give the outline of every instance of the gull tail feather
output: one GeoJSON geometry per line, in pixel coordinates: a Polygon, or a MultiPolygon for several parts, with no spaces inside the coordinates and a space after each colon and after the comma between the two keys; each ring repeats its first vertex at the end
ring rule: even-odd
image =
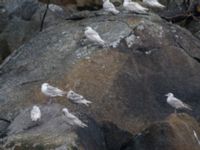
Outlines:
{"type": "Polygon", "coordinates": [[[111,12],[115,15],[119,14],[120,12],[118,10],[114,10],[111,12]]]}
{"type": "Polygon", "coordinates": [[[189,105],[185,103],[183,103],[184,107],[185,108],[189,110],[192,110],[192,107],[189,105]]]}
{"type": "Polygon", "coordinates": [[[84,104],[87,106],[90,106],[88,105],[92,103],[92,102],[87,100],[84,100],[83,103],[84,104]]]}
{"type": "Polygon", "coordinates": [[[87,127],[89,126],[84,123],[81,123],[80,127],[81,126],[83,128],[87,127]]]}
{"type": "Polygon", "coordinates": [[[165,8],[165,6],[159,3],[156,5],[161,8],[165,8]]]}

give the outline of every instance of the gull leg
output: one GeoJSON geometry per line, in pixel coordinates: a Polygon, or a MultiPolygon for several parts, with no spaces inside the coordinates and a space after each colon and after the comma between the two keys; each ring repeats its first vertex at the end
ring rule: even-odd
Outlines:
{"type": "Polygon", "coordinates": [[[177,110],[175,108],[175,114],[177,114],[177,110]]]}
{"type": "Polygon", "coordinates": [[[52,102],[52,98],[50,97],[48,97],[46,101],[46,104],[51,104],[52,102]]]}

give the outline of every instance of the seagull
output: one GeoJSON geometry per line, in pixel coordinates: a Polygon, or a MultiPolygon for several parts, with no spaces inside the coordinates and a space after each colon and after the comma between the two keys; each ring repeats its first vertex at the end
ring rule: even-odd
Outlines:
{"type": "Polygon", "coordinates": [[[52,98],[53,97],[59,97],[57,96],[61,97],[65,95],[66,93],[66,92],[56,87],[54,87],[50,85],[47,83],[43,83],[41,86],[41,92],[48,97],[52,98]]]}
{"type": "Polygon", "coordinates": [[[69,112],[67,108],[63,108],[62,110],[64,114],[64,116],[65,116],[67,121],[70,125],[75,126],[73,125],[78,126],[84,128],[85,127],[89,127],[78,118],[76,116],[69,112]]]}
{"type": "Polygon", "coordinates": [[[35,105],[34,105],[32,109],[30,115],[31,113],[31,120],[35,122],[41,119],[41,112],[39,107],[35,105]]]}
{"type": "Polygon", "coordinates": [[[167,96],[167,103],[173,107],[175,108],[175,112],[176,114],[176,110],[179,109],[185,109],[192,110],[191,106],[190,106],[186,104],[180,100],[178,98],[174,97],[173,93],[169,93],[164,96],[167,96]]]}
{"type": "Polygon", "coordinates": [[[143,3],[151,7],[165,8],[166,7],[157,1],[159,0],[143,0],[143,3]]]}
{"type": "Polygon", "coordinates": [[[149,9],[142,6],[138,3],[136,2],[132,2],[132,0],[124,0],[123,7],[126,8],[124,9],[128,11],[137,13],[142,14],[146,14],[148,10],[149,9]]]}
{"type": "Polygon", "coordinates": [[[49,4],[49,9],[53,12],[62,12],[63,10],[63,8],[57,5],[53,4],[49,4]]]}
{"type": "Polygon", "coordinates": [[[90,27],[89,26],[85,28],[85,32],[84,33],[87,39],[91,41],[92,42],[96,43],[102,46],[105,46],[105,42],[106,43],[100,36],[97,32],[90,27]]]}
{"type": "Polygon", "coordinates": [[[194,129],[193,132],[194,136],[200,146],[200,141],[196,132],[195,131],[194,129]]]}
{"type": "Polygon", "coordinates": [[[67,93],[67,97],[71,102],[79,104],[83,104],[87,106],[90,106],[88,105],[92,103],[92,102],[87,100],[81,95],[78,94],[71,90],[67,93]]]}
{"type": "Polygon", "coordinates": [[[110,12],[115,15],[119,14],[119,11],[115,8],[114,4],[109,1],[111,0],[103,0],[103,9],[108,12],[110,12]]]}

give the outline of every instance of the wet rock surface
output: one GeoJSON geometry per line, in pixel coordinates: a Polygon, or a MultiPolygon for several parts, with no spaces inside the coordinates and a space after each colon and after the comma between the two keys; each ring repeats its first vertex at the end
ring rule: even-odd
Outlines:
{"type": "Polygon", "coordinates": [[[199,107],[200,69],[200,41],[187,30],[164,20],[153,13],[146,15],[141,15],[122,13],[117,16],[103,14],[101,10],[97,11],[84,11],[75,13],[75,20],[64,20],[49,10],[46,18],[44,32],[37,32],[40,24],[39,16],[45,11],[45,5],[39,6],[36,12],[32,11],[24,17],[22,12],[14,14],[11,22],[7,24],[0,35],[1,39],[6,39],[8,49],[15,50],[0,66],[0,118],[4,118],[12,123],[0,122],[1,148],[6,149],[53,149],[60,150],[64,149],[97,150],[154,150],[158,149],[167,150],[190,150],[187,148],[199,149],[198,144],[195,140],[193,129],[199,137],[198,123],[191,116],[198,118],[200,114],[199,107]],[[90,107],[78,106],[70,103],[66,97],[55,98],[52,104],[44,104],[46,97],[40,92],[40,87],[43,82],[47,82],[62,89],[67,91],[71,89],[93,102],[90,107]],[[175,96],[192,106],[193,110],[187,112],[190,116],[184,114],[170,115],[174,110],[166,102],[164,95],[169,92],[173,92],[175,96]],[[89,128],[72,128],[64,122],[61,111],[62,107],[66,107],[88,124],[89,128]],[[84,29],[87,25],[95,29],[108,44],[107,48],[98,47],[84,38],[84,29]],[[37,125],[30,120],[30,110],[35,103],[39,105],[42,111],[42,119],[37,125]],[[14,33],[11,29],[17,29],[14,33]]]}

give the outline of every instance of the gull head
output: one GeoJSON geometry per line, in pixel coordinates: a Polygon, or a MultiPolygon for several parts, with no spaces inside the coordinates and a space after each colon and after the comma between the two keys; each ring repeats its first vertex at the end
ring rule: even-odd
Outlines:
{"type": "Polygon", "coordinates": [[[92,28],[88,26],[84,29],[87,30],[92,30],[92,28]]]}
{"type": "Polygon", "coordinates": [[[68,109],[67,108],[63,108],[62,111],[65,115],[69,113],[68,109]]]}
{"type": "Polygon", "coordinates": [[[48,83],[44,83],[43,82],[42,87],[45,87],[49,85],[48,83]]]}
{"type": "Polygon", "coordinates": [[[46,90],[48,85],[50,84],[46,83],[43,83],[41,86],[41,90],[44,91],[46,90]]]}
{"type": "Polygon", "coordinates": [[[167,93],[165,96],[169,97],[174,96],[173,93],[167,93]]]}
{"type": "Polygon", "coordinates": [[[74,95],[74,91],[70,90],[67,94],[67,97],[70,97],[74,95]]]}
{"type": "Polygon", "coordinates": [[[39,110],[39,107],[35,105],[33,107],[34,110],[39,110]]]}

